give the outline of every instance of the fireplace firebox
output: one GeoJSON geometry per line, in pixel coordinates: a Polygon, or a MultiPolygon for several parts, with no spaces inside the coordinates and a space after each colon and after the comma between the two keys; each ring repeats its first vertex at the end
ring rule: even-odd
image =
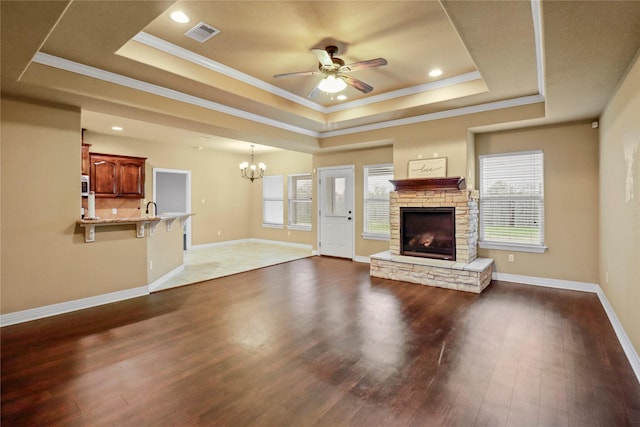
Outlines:
{"type": "Polygon", "coordinates": [[[455,207],[400,207],[400,249],[402,255],[449,260],[454,261],[456,257],[455,236],[455,207]]]}

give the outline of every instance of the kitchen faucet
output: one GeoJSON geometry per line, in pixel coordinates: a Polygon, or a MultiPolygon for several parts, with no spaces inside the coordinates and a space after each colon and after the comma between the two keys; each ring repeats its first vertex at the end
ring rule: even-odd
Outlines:
{"type": "Polygon", "coordinates": [[[154,211],[154,215],[157,215],[157,209],[158,211],[157,204],[155,202],[151,201],[149,201],[146,206],[146,213],[148,216],[149,212],[149,205],[152,204],[153,204],[155,208],[154,211]]]}

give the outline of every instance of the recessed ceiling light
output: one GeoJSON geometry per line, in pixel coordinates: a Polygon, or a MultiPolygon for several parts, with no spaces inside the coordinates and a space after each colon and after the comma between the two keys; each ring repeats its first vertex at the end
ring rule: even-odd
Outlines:
{"type": "Polygon", "coordinates": [[[430,77],[437,77],[442,75],[443,74],[442,70],[438,69],[434,69],[430,71],[429,74],[430,77]]]}
{"type": "Polygon", "coordinates": [[[115,131],[122,131],[123,129],[122,127],[118,126],[112,126],[112,128],[111,129],[115,131]]]}
{"type": "Polygon", "coordinates": [[[339,95],[337,97],[338,100],[346,100],[347,98],[347,96],[343,94],[339,95]]]}
{"type": "Polygon", "coordinates": [[[184,12],[180,11],[175,11],[170,14],[171,19],[174,21],[178,23],[187,23],[191,20],[189,18],[184,12]]]}

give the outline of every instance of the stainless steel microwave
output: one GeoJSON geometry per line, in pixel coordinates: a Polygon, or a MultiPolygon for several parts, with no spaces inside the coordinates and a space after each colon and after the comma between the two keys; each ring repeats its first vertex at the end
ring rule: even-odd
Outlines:
{"type": "Polygon", "coordinates": [[[88,196],[89,194],[90,188],[89,175],[81,175],[81,196],[88,196]]]}

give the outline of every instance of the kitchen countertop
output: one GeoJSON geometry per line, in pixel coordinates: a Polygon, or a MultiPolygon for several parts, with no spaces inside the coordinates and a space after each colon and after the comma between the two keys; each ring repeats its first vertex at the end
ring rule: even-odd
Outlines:
{"type": "Polygon", "coordinates": [[[140,238],[145,236],[145,225],[147,225],[149,230],[149,234],[152,235],[161,221],[166,221],[168,232],[176,219],[184,221],[194,213],[164,213],[156,216],[129,217],[127,218],[85,218],[77,221],[78,225],[85,228],[85,242],[89,243],[95,241],[95,226],[102,226],[115,225],[136,224],[136,237],[140,238]]]}
{"type": "Polygon", "coordinates": [[[96,225],[109,224],[124,224],[146,222],[153,222],[180,218],[180,219],[195,215],[192,213],[165,213],[155,216],[151,216],[120,218],[85,218],[77,221],[78,224],[92,224],[96,225]]]}

